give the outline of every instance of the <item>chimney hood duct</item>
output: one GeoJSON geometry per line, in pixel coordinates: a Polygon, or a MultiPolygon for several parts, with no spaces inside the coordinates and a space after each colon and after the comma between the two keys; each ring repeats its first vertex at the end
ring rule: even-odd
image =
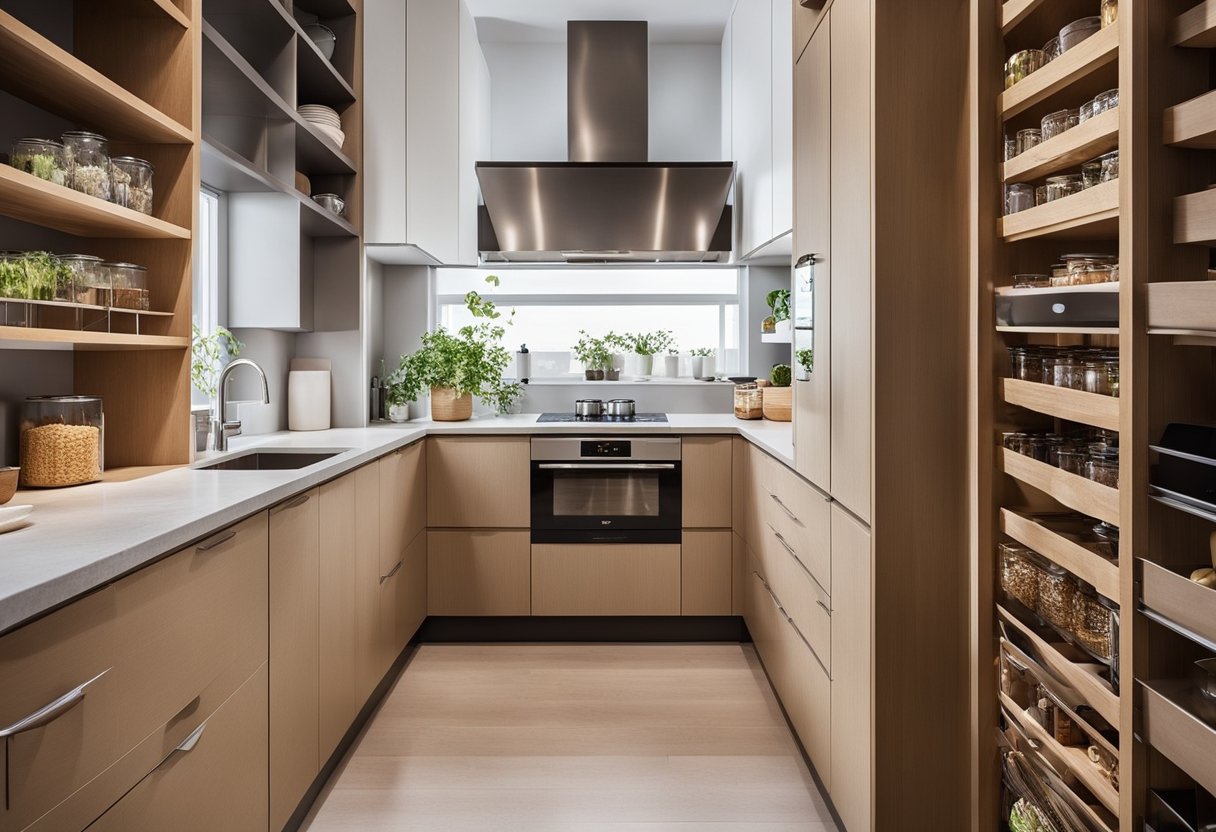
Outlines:
{"type": "Polygon", "coordinates": [[[648,162],[648,24],[644,21],[568,21],[568,162],[477,162],[476,167],[484,202],[479,225],[479,249],[486,262],[716,262],[729,259],[731,246],[731,213],[726,203],[734,177],[733,162],[648,162]]]}

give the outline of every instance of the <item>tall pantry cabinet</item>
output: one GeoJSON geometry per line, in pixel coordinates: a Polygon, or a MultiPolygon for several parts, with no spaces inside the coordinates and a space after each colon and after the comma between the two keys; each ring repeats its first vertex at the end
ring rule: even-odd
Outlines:
{"type": "Polygon", "coordinates": [[[963,441],[967,425],[967,78],[968,4],[963,0],[938,0],[912,4],[898,0],[794,0],[794,262],[813,254],[815,361],[809,380],[796,382],[795,453],[798,472],[828,496],[831,504],[831,770],[823,776],[847,830],[935,830],[964,828],[967,805],[943,792],[943,784],[966,782],[967,566],[967,458],[963,441]]]}

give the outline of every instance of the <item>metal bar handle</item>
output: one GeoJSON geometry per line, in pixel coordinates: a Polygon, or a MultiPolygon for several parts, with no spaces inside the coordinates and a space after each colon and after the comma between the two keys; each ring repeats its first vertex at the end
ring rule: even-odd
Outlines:
{"type": "Polygon", "coordinates": [[[792,619],[788,619],[790,625],[794,632],[806,647],[829,680],[832,678],[830,671],[819,656],[817,652],[792,619]]]}
{"type": "Polygon", "coordinates": [[[206,552],[217,548],[233,539],[237,533],[235,530],[231,530],[226,533],[220,535],[196,546],[196,552],[206,552]]]}
{"type": "Polygon", "coordinates": [[[84,700],[88,687],[113,669],[108,668],[99,674],[69,691],[43,707],[12,724],[0,729],[0,739],[6,739],[49,724],[78,705],[84,700]]]}
{"type": "Polygon", "coordinates": [[[761,582],[765,590],[777,611],[781,613],[782,617],[788,621],[790,620],[788,614],[765,579],[758,574],[760,573],[754,573],[761,582]]]}
{"type": "Polygon", "coordinates": [[[380,584],[392,578],[402,567],[405,559],[403,558],[398,561],[389,573],[380,577],[380,584]]]}
{"type": "MultiPolygon", "coordinates": [[[[770,526],[770,529],[780,544],[797,564],[806,575],[815,585],[820,594],[827,595],[830,599],[830,593],[826,590],[788,542],[781,533],[777,531],[770,526]]],[[[830,609],[820,601],[822,600],[817,599],[818,604],[830,613],[830,609]]]]}
{"type": "Polygon", "coordinates": [[[310,499],[311,495],[306,493],[299,496],[280,506],[280,510],[286,510],[298,507],[306,503],[310,499]]]}
{"type": "Polygon", "coordinates": [[[772,500],[794,521],[800,525],[803,525],[801,521],[787,505],[776,495],[770,492],[769,495],[772,500]]]}
{"type": "Polygon", "coordinates": [[[160,769],[176,757],[191,752],[197,745],[208,723],[205,721],[193,731],[178,745],[167,754],[152,770],[154,772],[160,769]]]}
{"type": "Polygon", "coordinates": [[[590,470],[611,471],[634,470],[674,470],[676,466],[672,463],[639,463],[617,464],[575,463],[541,463],[537,466],[543,470],[590,470]]]}

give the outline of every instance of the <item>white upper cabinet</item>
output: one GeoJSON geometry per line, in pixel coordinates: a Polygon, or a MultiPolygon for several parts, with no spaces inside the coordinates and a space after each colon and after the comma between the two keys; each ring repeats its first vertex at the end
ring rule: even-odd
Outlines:
{"type": "Polygon", "coordinates": [[[730,62],[730,147],[737,165],[736,202],[737,254],[743,258],[792,231],[792,101],[792,0],[738,0],[731,17],[728,35],[729,45],[722,53],[730,62]]]}
{"type": "Polygon", "coordinates": [[[368,245],[414,247],[443,264],[476,265],[478,252],[477,235],[478,188],[474,163],[489,158],[489,73],[471,14],[460,0],[366,0],[366,126],[365,147],[366,217],[365,240],[368,245]]]}

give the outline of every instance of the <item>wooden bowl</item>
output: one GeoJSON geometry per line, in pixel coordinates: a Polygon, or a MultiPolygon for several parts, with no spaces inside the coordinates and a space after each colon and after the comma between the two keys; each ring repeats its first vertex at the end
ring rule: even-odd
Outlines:
{"type": "Polygon", "coordinates": [[[17,489],[20,469],[16,467],[5,467],[0,469],[0,506],[10,501],[15,494],[17,489]]]}
{"type": "Polygon", "coordinates": [[[763,388],[763,395],[762,406],[764,418],[775,421],[788,422],[792,420],[792,387],[776,387],[770,385],[763,388]]]}

